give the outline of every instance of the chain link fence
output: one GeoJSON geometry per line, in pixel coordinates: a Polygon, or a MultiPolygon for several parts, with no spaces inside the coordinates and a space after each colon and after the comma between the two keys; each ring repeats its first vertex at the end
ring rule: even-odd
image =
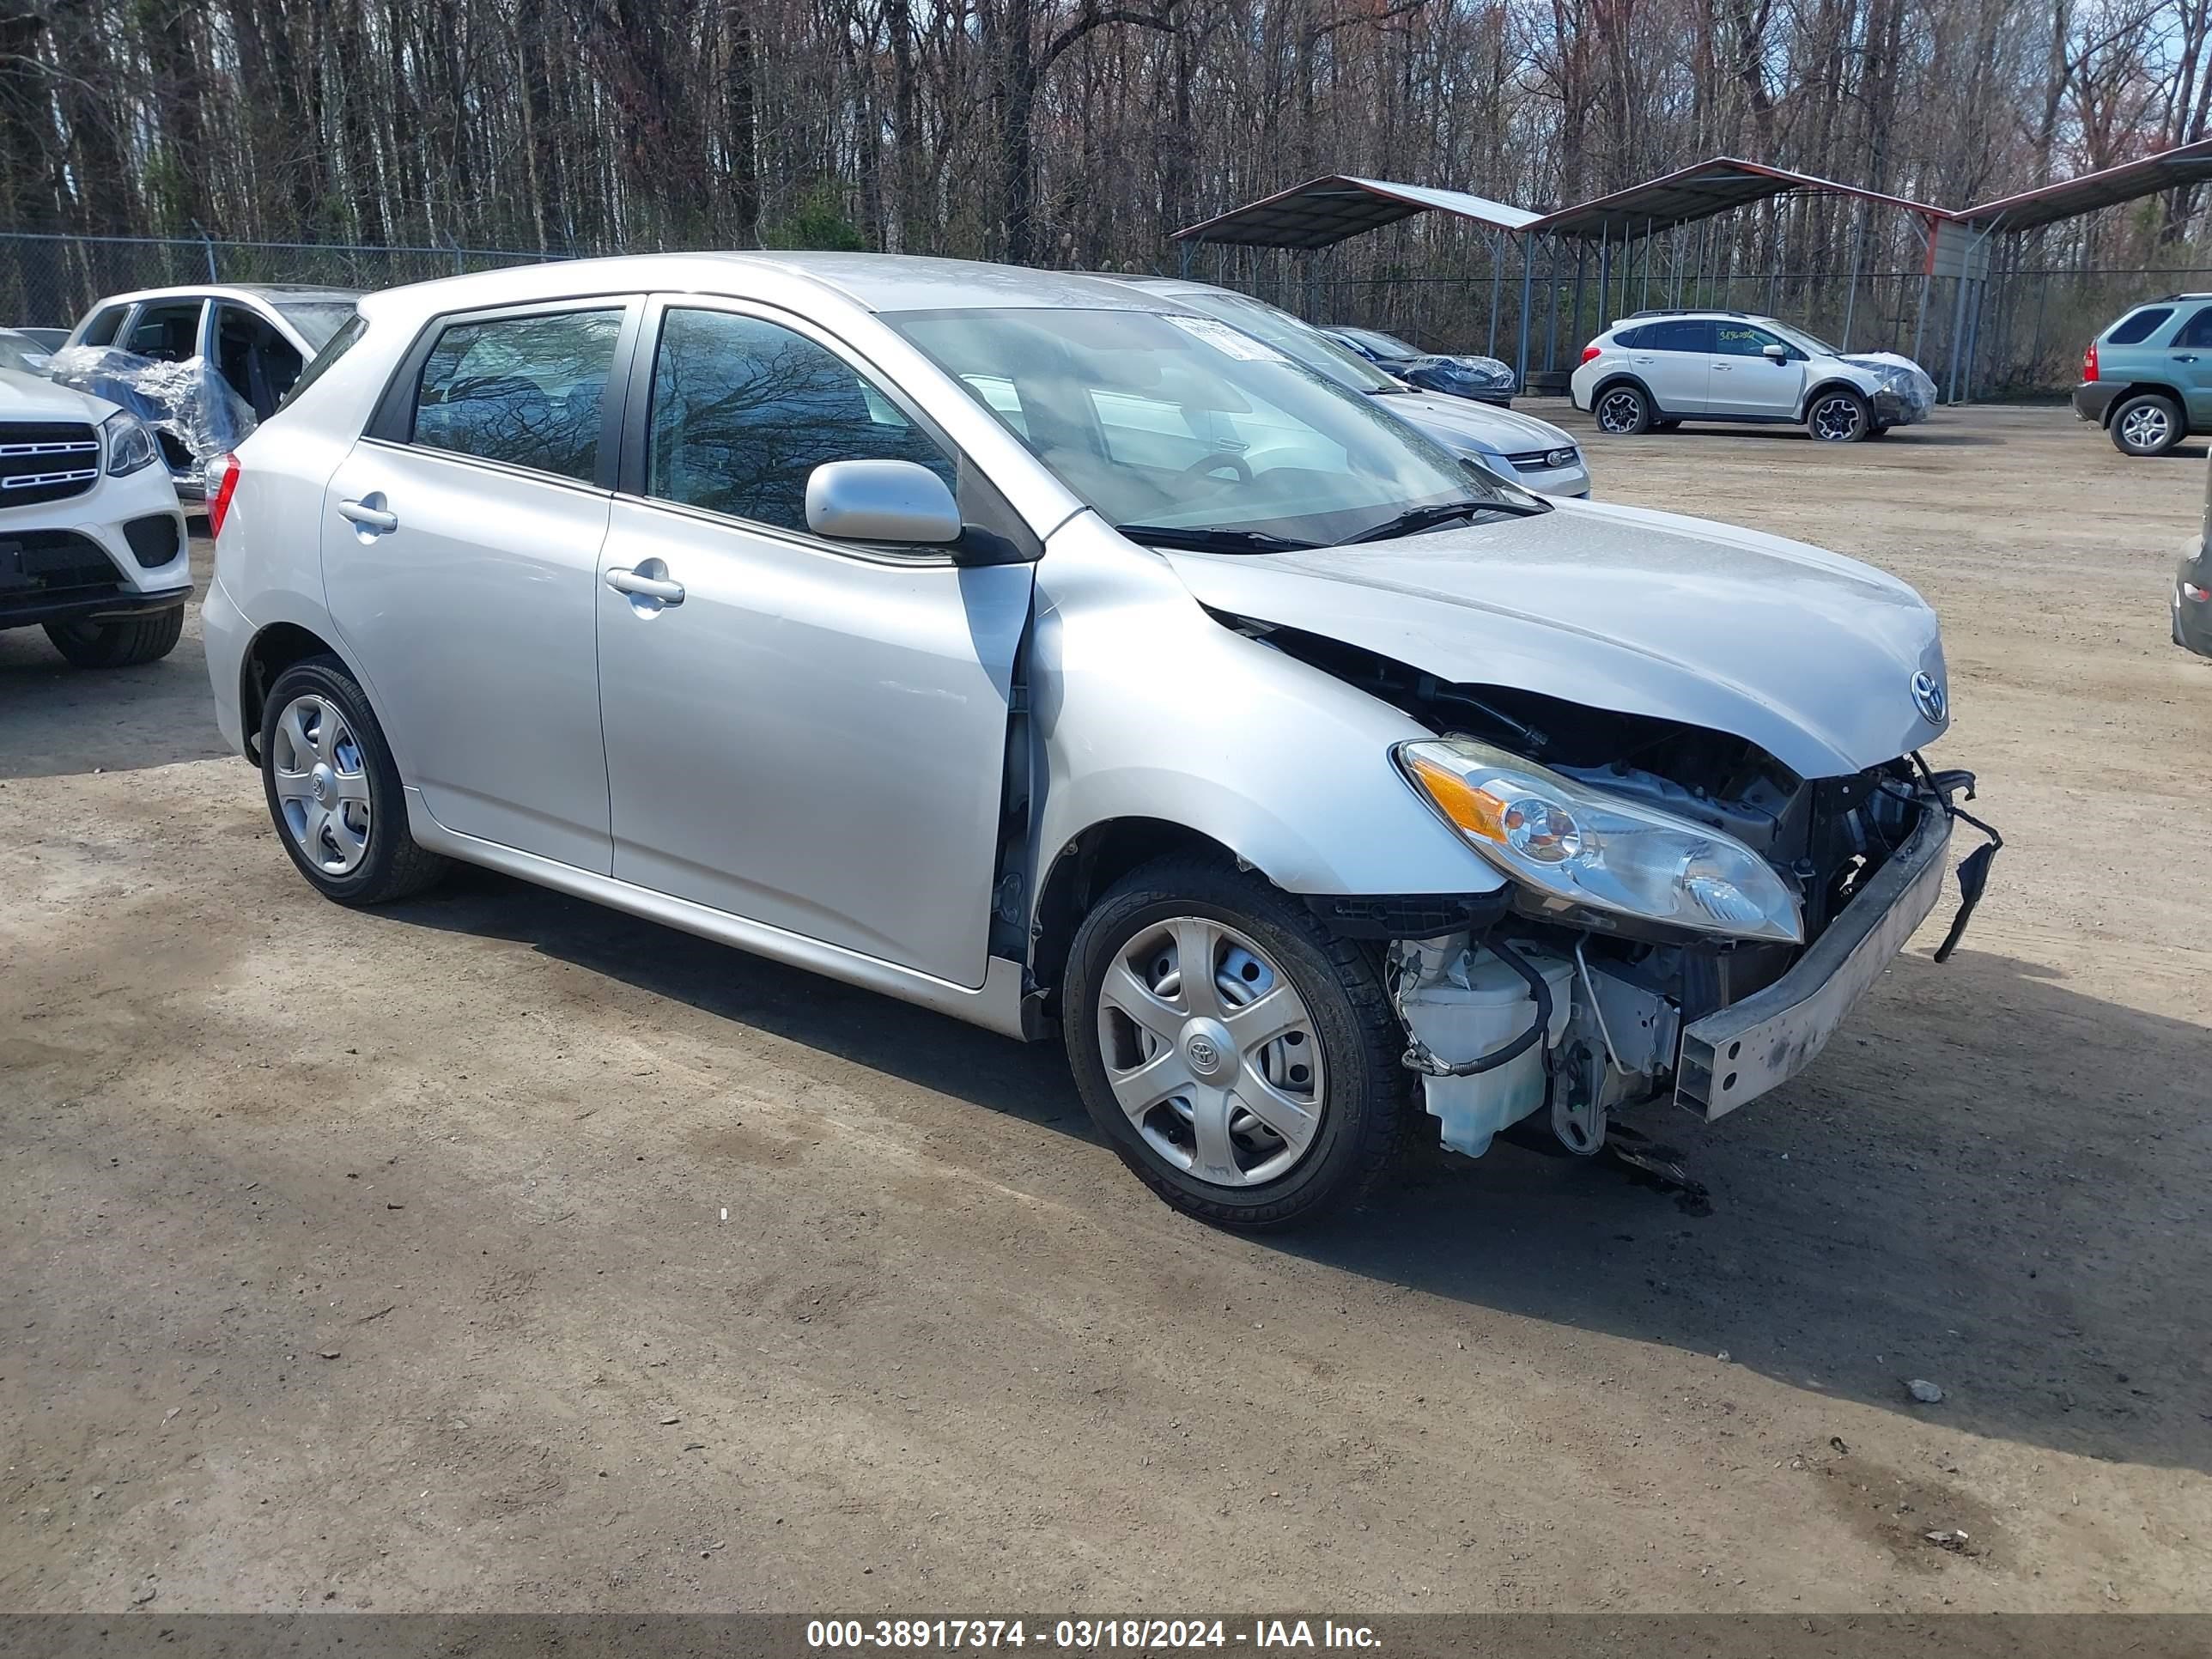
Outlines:
{"type": "Polygon", "coordinates": [[[104,237],[15,232],[0,234],[0,325],[70,326],[104,296],[135,289],[185,284],[296,283],[369,290],[476,270],[572,256],[566,254],[445,246],[364,246],[222,240],[104,237]]]}

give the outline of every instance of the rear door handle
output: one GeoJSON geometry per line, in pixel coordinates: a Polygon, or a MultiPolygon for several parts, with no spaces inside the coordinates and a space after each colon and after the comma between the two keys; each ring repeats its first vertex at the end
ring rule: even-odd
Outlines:
{"type": "Polygon", "coordinates": [[[360,500],[341,500],[337,506],[341,516],[364,529],[378,532],[389,532],[399,527],[396,514],[373,503],[381,499],[380,495],[360,500]]]}
{"type": "Polygon", "coordinates": [[[636,597],[650,599],[666,605],[681,605],[685,597],[685,589],[680,582],[641,574],[634,569],[610,568],[604,576],[607,585],[617,592],[636,597]]]}

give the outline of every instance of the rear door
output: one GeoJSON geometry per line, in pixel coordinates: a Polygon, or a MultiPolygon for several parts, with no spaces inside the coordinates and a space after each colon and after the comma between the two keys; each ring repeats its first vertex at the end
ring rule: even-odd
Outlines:
{"type": "Polygon", "coordinates": [[[617,878],[972,988],[985,977],[1014,661],[1028,617],[1033,571],[1027,563],[962,567],[945,550],[875,548],[815,537],[805,521],[805,483],[815,466],[842,459],[909,459],[955,483],[971,522],[984,484],[907,400],[842,343],[800,319],[734,301],[670,297],[640,355],[623,473],[601,568],[675,584],[671,602],[597,586],[599,655],[617,878]]]}
{"type": "Polygon", "coordinates": [[[2201,306],[2185,319],[2176,331],[2166,354],[2174,385],[2184,395],[2190,428],[2200,432],[2212,428],[2212,304],[2201,306]]]}
{"type": "Polygon", "coordinates": [[[635,329],[639,303],[621,296],[448,316],[428,327],[396,376],[369,429],[336,471],[325,497],[321,545],[329,612],[365,672],[404,776],[441,823],[467,835],[603,874],[611,867],[611,837],[594,640],[598,562],[607,529],[619,422],[606,391],[635,329]]]}
{"type": "Polygon", "coordinates": [[[1771,331],[1747,323],[1722,318],[1712,322],[1715,341],[1708,390],[1708,410],[1713,413],[1788,420],[1795,417],[1805,381],[1805,357],[1771,331]],[[1764,354],[1769,345],[1782,347],[1786,355],[1779,362],[1764,354]]]}
{"type": "Polygon", "coordinates": [[[1636,332],[1637,344],[1629,349],[1629,362],[1662,410],[1669,414],[1694,414],[1706,411],[1711,349],[1711,324],[1704,319],[1674,319],[1643,325],[1636,332]]]}

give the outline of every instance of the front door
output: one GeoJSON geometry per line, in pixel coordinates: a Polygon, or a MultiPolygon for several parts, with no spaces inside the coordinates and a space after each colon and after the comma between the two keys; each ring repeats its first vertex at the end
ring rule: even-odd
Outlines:
{"type": "Polygon", "coordinates": [[[1712,413],[1790,420],[1796,417],[1805,380],[1805,357],[1769,331],[1750,324],[1727,319],[1714,320],[1715,346],[1708,390],[1709,408],[1712,413]],[[1784,355],[1780,362],[1765,354],[1768,346],[1779,347],[1784,355]]]}
{"type": "Polygon", "coordinates": [[[605,874],[611,852],[594,639],[599,560],[608,526],[613,465],[602,404],[628,308],[620,299],[580,306],[450,319],[413,361],[402,389],[338,468],[326,492],[321,544],[329,611],[361,669],[404,778],[441,824],[467,835],[605,874]]]}
{"type": "Polygon", "coordinates": [[[661,585],[645,593],[598,585],[599,653],[617,878],[971,988],[984,979],[1014,664],[1029,613],[1032,571],[1024,564],[963,568],[944,553],[831,543],[806,530],[804,493],[813,467],[839,459],[912,459],[957,483],[957,461],[918,414],[835,341],[793,319],[726,303],[669,300],[660,314],[645,414],[630,428],[641,463],[615,501],[601,574],[633,573],[661,585]]]}
{"type": "Polygon", "coordinates": [[[1630,361],[1662,410],[1670,415],[1704,413],[1707,408],[1707,389],[1711,349],[1711,323],[1698,319],[1673,319],[1644,325],[1637,331],[1637,344],[1630,349],[1630,361]]]}

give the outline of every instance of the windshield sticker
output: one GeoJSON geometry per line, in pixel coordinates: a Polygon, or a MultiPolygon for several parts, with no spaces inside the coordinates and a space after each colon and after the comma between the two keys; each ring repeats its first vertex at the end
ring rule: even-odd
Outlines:
{"type": "Polygon", "coordinates": [[[1164,320],[1224,354],[1239,360],[1284,362],[1289,360],[1273,348],[1225,324],[1208,318],[1163,313],[1164,320]]]}

